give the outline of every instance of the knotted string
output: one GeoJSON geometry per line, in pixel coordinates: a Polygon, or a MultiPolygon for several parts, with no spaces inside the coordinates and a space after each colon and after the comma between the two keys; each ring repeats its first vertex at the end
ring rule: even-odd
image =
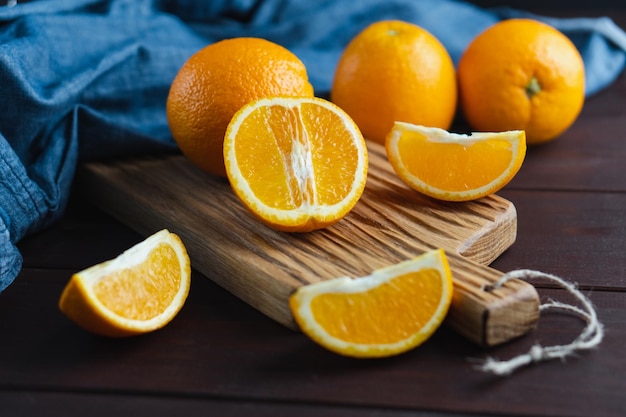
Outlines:
{"type": "Polygon", "coordinates": [[[604,334],[604,327],[597,317],[596,312],[590,300],[573,284],[557,276],[537,271],[524,269],[512,271],[504,275],[495,283],[484,288],[487,292],[499,288],[511,279],[529,280],[539,278],[547,279],[557,283],[575,297],[581,303],[582,308],[552,300],[540,305],[540,312],[551,309],[567,311],[579,316],[586,322],[586,326],[578,337],[569,344],[544,347],[536,343],[527,353],[502,361],[488,357],[478,369],[498,375],[507,375],[513,373],[516,369],[530,364],[557,358],[563,360],[568,356],[579,350],[588,350],[597,347],[602,341],[604,334]]]}

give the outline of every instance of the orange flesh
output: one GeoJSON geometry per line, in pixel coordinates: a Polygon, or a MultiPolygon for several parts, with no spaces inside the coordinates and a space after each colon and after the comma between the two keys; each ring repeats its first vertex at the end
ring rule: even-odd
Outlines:
{"type": "Polygon", "coordinates": [[[303,103],[300,108],[275,105],[271,107],[261,107],[250,114],[237,133],[236,152],[239,166],[243,177],[247,180],[252,191],[260,200],[268,206],[279,209],[289,210],[305,207],[336,204],[344,199],[351,189],[359,158],[358,150],[352,141],[336,140],[338,138],[351,136],[338,116],[329,111],[313,105],[303,103]],[[274,141],[258,140],[261,136],[272,136],[274,141]]]}
{"type": "Polygon", "coordinates": [[[507,169],[512,151],[510,142],[503,140],[497,140],[469,142],[467,145],[455,143],[444,143],[431,141],[422,134],[415,132],[405,132],[398,144],[399,153],[402,158],[402,162],[413,175],[432,186],[443,190],[454,191],[464,191],[478,188],[490,182],[507,169]]]}
{"type": "Polygon", "coordinates": [[[401,275],[371,290],[360,293],[333,293],[318,295],[311,303],[311,309],[317,322],[332,336],[348,342],[367,344],[385,344],[399,342],[420,331],[431,318],[438,306],[433,301],[439,302],[443,289],[438,270],[430,268],[401,275]]]}
{"type": "Polygon", "coordinates": [[[148,320],[162,313],[172,302],[180,285],[181,272],[176,252],[168,245],[161,243],[151,252],[145,261],[133,267],[120,270],[106,276],[94,285],[94,292],[96,296],[108,309],[125,318],[136,320],[148,320]]]}

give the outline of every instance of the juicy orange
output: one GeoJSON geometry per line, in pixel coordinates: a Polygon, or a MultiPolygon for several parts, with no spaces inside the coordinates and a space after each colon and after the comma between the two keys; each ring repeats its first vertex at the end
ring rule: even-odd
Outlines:
{"type": "Polygon", "coordinates": [[[59,303],[60,310],[72,320],[87,330],[100,335],[116,337],[146,333],[161,328],[170,322],[182,307],[187,297],[190,286],[190,262],[185,247],[178,236],[163,229],[129,249],[114,259],[101,263],[74,274],[62,293],[59,303]]]}
{"type": "Polygon", "coordinates": [[[290,307],[296,321],[304,333],[323,347],[342,355],[367,358],[391,356],[404,352],[421,344],[431,336],[444,320],[450,305],[453,291],[452,277],[444,250],[433,250],[413,259],[380,269],[365,277],[355,279],[344,277],[307,285],[299,288],[290,298],[290,307]]]}
{"type": "Polygon", "coordinates": [[[431,33],[420,27],[407,22],[392,20],[375,22],[355,36],[343,52],[335,72],[330,99],[345,110],[355,121],[366,138],[384,144],[385,136],[396,120],[448,129],[453,119],[457,104],[457,91],[456,76],[453,62],[445,48],[431,33]]]}
{"type": "Polygon", "coordinates": [[[492,131],[525,130],[528,144],[545,142],[560,136],[577,118],[584,104],[584,66],[582,58],[573,43],[562,33],[544,23],[529,19],[510,19],[498,23],[487,29],[473,40],[459,61],[458,72],[462,110],[468,122],[477,131],[492,131]]]}
{"type": "Polygon", "coordinates": [[[442,200],[457,201],[473,200],[494,193],[511,181],[521,167],[526,154],[525,131],[490,132],[476,133],[469,135],[454,134],[442,129],[397,122],[387,136],[386,149],[388,159],[397,175],[412,188],[431,197],[442,200]]]}
{"type": "Polygon", "coordinates": [[[251,102],[236,113],[228,127],[224,142],[224,158],[228,177],[235,193],[252,213],[270,227],[284,231],[309,231],[329,226],[344,217],[358,201],[365,187],[368,165],[368,156],[365,142],[358,128],[347,114],[330,102],[320,98],[306,98],[272,97],[251,102]]]}
{"type": "Polygon", "coordinates": [[[192,162],[209,173],[225,176],[225,170],[223,160],[222,145],[227,125],[237,110],[250,101],[267,96],[279,95],[288,96],[313,96],[313,88],[309,82],[305,66],[292,52],[277,44],[264,39],[243,37],[219,41],[204,48],[189,58],[179,71],[172,83],[167,100],[167,117],[171,132],[183,154],[192,162]]]}

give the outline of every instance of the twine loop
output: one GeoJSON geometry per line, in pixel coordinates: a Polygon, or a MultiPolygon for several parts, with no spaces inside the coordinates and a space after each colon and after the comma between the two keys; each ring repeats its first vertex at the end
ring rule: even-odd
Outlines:
{"type": "Polygon", "coordinates": [[[511,279],[531,280],[539,278],[546,279],[556,283],[575,297],[581,304],[582,308],[572,305],[553,300],[540,305],[540,312],[551,309],[565,311],[575,314],[585,321],[586,325],[578,337],[568,344],[551,346],[533,345],[528,352],[506,360],[498,360],[488,357],[478,369],[498,375],[509,375],[522,366],[557,358],[563,360],[577,351],[593,349],[600,344],[604,336],[604,327],[598,319],[597,314],[591,301],[573,284],[555,275],[527,269],[522,269],[509,272],[501,277],[497,282],[484,288],[487,292],[499,288],[511,279]]]}

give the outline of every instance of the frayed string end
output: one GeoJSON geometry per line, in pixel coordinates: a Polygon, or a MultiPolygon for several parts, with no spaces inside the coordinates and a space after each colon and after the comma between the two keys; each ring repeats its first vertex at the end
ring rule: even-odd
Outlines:
{"type": "Polygon", "coordinates": [[[600,344],[604,335],[604,327],[597,317],[596,312],[590,300],[578,289],[576,285],[554,275],[532,270],[515,270],[504,275],[495,283],[483,289],[489,291],[500,287],[509,280],[514,279],[530,280],[539,278],[546,279],[556,283],[575,297],[581,304],[583,308],[552,300],[540,305],[540,311],[551,309],[566,311],[573,313],[583,319],[587,324],[579,336],[569,344],[544,347],[538,344],[533,345],[528,352],[507,360],[499,360],[492,358],[487,358],[477,369],[502,376],[511,374],[519,368],[530,364],[558,358],[562,360],[578,351],[592,349],[600,344]]]}

